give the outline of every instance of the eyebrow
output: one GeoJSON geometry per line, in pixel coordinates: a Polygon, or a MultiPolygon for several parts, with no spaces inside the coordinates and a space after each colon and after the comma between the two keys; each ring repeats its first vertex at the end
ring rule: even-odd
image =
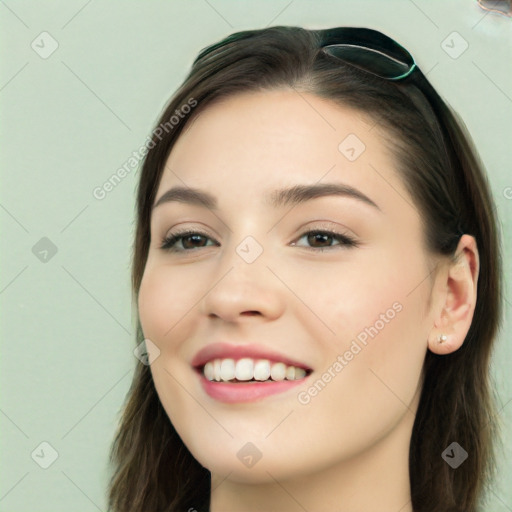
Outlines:
{"type": "MultiPolygon", "coordinates": [[[[357,189],[347,185],[332,183],[322,183],[324,184],[306,185],[296,185],[292,187],[273,191],[266,199],[266,203],[275,208],[283,207],[289,205],[296,205],[317,198],[327,196],[339,196],[352,198],[360,201],[381,211],[378,205],[367,196],[357,189]]],[[[201,206],[211,210],[218,210],[218,206],[217,199],[210,193],[196,188],[176,186],[170,189],[163,194],[153,205],[153,209],[162,204],[175,201],[201,206]]]]}

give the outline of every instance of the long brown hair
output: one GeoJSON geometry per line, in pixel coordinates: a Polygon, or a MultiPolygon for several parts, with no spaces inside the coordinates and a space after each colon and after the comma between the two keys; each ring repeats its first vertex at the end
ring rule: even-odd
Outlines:
{"type": "MultiPolygon", "coordinates": [[[[428,351],[424,362],[422,391],[411,438],[409,463],[412,504],[415,512],[473,512],[479,510],[485,487],[491,480],[495,470],[494,447],[498,431],[489,371],[491,349],[501,318],[500,249],[493,203],[485,173],[463,124],[432,88],[420,70],[416,70],[424,84],[423,94],[412,80],[387,81],[343,63],[320,51],[320,32],[281,26],[238,33],[202,51],[187,77],[162,114],[152,135],[150,147],[143,163],[138,184],[132,282],[135,305],[149,250],[151,210],[167,156],[188,121],[214,101],[240,92],[285,88],[311,93],[359,110],[381,126],[389,138],[399,172],[423,219],[426,248],[433,253],[453,257],[461,233],[474,235],[479,250],[480,268],[474,317],[463,346],[452,354],[439,356],[428,351]],[[454,471],[440,455],[455,440],[469,453],[468,459],[454,471]],[[168,122],[177,110],[186,113],[176,124],[168,122]],[[194,101],[194,109],[182,107],[194,101]]],[[[114,512],[209,511],[210,473],[195,460],[178,435],[160,403],[148,366],[138,362],[110,454],[113,471],[109,487],[109,511],[114,512]]],[[[138,318],[136,344],[145,339],[138,318]]]]}

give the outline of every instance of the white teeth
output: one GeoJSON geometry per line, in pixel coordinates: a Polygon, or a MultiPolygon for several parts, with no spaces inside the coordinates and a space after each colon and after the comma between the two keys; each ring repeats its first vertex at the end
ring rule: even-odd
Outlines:
{"type": "Polygon", "coordinates": [[[221,378],[223,381],[227,381],[231,380],[235,378],[235,361],[232,359],[223,359],[221,362],[221,378]]]}
{"type": "Polygon", "coordinates": [[[206,378],[211,381],[214,380],[214,366],[212,362],[208,362],[205,366],[203,371],[206,378]]]}
{"type": "Polygon", "coordinates": [[[297,380],[304,378],[307,372],[302,368],[292,366],[288,366],[282,362],[271,362],[268,360],[256,360],[249,358],[243,358],[237,361],[231,358],[217,359],[207,362],[203,369],[203,373],[206,379],[210,381],[225,382],[235,379],[239,381],[267,381],[272,379],[272,381],[297,380]]]}
{"type": "Polygon", "coordinates": [[[235,369],[235,376],[237,380],[242,381],[248,381],[252,379],[254,375],[254,363],[252,359],[248,358],[244,358],[237,361],[235,369]]]}
{"type": "Polygon", "coordinates": [[[284,363],[278,362],[280,363],[275,363],[271,366],[271,370],[270,373],[272,380],[276,381],[280,381],[285,380],[286,372],[286,366],[284,363]]]}
{"type": "Polygon", "coordinates": [[[217,381],[221,381],[221,361],[220,359],[216,359],[213,363],[214,369],[214,380],[217,381]]]}
{"type": "Polygon", "coordinates": [[[270,362],[267,360],[260,360],[255,363],[254,369],[254,379],[260,381],[264,381],[269,379],[270,375],[270,362]]]}

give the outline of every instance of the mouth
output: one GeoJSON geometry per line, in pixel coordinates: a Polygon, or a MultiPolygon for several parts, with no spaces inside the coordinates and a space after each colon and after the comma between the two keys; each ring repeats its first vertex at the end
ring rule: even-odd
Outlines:
{"type": "MultiPolygon", "coordinates": [[[[274,395],[284,393],[308,380],[313,370],[300,360],[290,357],[284,353],[277,352],[273,348],[259,344],[233,344],[216,342],[209,344],[201,349],[191,361],[191,366],[198,377],[204,392],[216,401],[227,403],[253,402],[274,395]]],[[[291,398],[290,393],[288,397],[282,396],[281,399],[291,398]]]]}
{"type": "Polygon", "coordinates": [[[216,358],[194,368],[197,372],[210,382],[239,383],[258,383],[267,382],[298,381],[302,380],[308,376],[312,371],[310,368],[287,364],[281,361],[273,361],[266,359],[258,359],[245,357],[240,359],[226,358],[216,358]]]}
{"type": "Polygon", "coordinates": [[[207,362],[206,364],[194,367],[195,372],[199,375],[201,385],[205,393],[216,401],[230,404],[255,402],[260,401],[273,395],[282,394],[303,383],[308,379],[313,370],[292,365],[287,365],[283,362],[275,362],[268,360],[246,358],[236,359],[215,359],[207,362]]]}

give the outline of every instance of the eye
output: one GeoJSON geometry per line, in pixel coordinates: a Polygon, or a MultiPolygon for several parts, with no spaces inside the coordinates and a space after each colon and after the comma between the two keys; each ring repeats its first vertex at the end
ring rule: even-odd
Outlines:
{"type": "MultiPolygon", "coordinates": [[[[343,247],[357,247],[357,242],[352,238],[346,235],[328,230],[312,230],[304,233],[296,240],[300,240],[306,238],[307,243],[312,245],[309,247],[301,246],[311,250],[321,250],[334,248],[338,246],[343,247]],[[334,241],[339,242],[334,245],[330,244],[334,241]]],[[[291,245],[299,246],[294,241],[291,245]]]]}
{"type": "MultiPolygon", "coordinates": [[[[191,230],[173,233],[163,239],[160,248],[166,250],[173,252],[187,251],[208,246],[203,243],[207,240],[214,240],[205,233],[191,230]],[[181,244],[181,247],[180,247],[176,244],[181,244]]],[[[214,245],[218,245],[215,241],[214,245]]]]}
{"type": "MultiPolygon", "coordinates": [[[[190,230],[180,232],[172,233],[163,239],[160,248],[172,252],[183,252],[219,244],[207,234],[202,232],[190,230]],[[208,244],[208,240],[214,242],[213,244],[208,244]]],[[[317,250],[322,251],[325,249],[331,249],[337,247],[355,247],[359,244],[352,238],[343,234],[327,230],[311,230],[302,234],[297,240],[305,238],[308,244],[312,244],[309,247],[297,244],[297,242],[292,242],[292,246],[304,247],[309,250],[317,250]],[[332,246],[333,241],[339,242],[332,246]]]]}

